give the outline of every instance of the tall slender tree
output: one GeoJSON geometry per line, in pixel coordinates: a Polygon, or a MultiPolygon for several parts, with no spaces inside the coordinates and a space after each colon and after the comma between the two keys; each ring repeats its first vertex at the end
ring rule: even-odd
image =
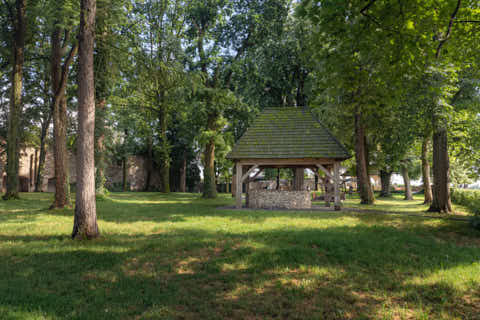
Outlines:
{"type": "Polygon", "coordinates": [[[6,3],[8,7],[13,31],[12,43],[13,63],[11,83],[10,104],[8,123],[7,146],[7,189],[3,199],[7,200],[19,197],[18,191],[19,187],[19,150],[20,118],[22,110],[23,67],[24,63],[24,53],[26,33],[26,14],[27,0],[16,0],[14,9],[7,1],[6,3]]]}
{"type": "Polygon", "coordinates": [[[50,208],[62,208],[70,204],[70,194],[68,164],[67,137],[67,128],[68,124],[67,113],[67,99],[66,92],[70,68],[74,58],[78,50],[78,43],[75,41],[73,45],[69,48],[70,30],[60,26],[60,21],[57,20],[51,36],[51,43],[52,47],[51,54],[51,80],[53,94],[52,105],[54,129],[54,151],[55,173],[55,192],[54,201],[50,208]]]}
{"type": "Polygon", "coordinates": [[[78,111],[77,167],[77,184],[76,201],[74,223],[72,234],[72,238],[83,238],[90,239],[98,237],[100,234],[97,222],[95,190],[94,137],[95,111],[94,59],[95,24],[96,8],[96,0],[81,0],[80,22],[79,45],[78,97],[79,106],[78,111]]]}

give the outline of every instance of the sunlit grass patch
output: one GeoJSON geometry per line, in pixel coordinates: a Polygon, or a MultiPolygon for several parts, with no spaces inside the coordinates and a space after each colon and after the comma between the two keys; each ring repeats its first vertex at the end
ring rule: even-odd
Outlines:
{"type": "MultiPolygon", "coordinates": [[[[242,211],[218,209],[234,202],[230,195],[221,195],[217,200],[203,200],[197,194],[112,193],[106,201],[97,201],[99,225],[103,237],[94,241],[73,241],[69,238],[73,222],[73,209],[48,211],[52,194],[22,194],[22,200],[0,203],[0,319],[315,319],[476,319],[479,313],[480,285],[480,233],[470,228],[466,222],[432,218],[410,214],[426,209],[419,200],[406,204],[397,197],[370,207],[377,210],[397,211],[393,214],[360,212],[280,211],[242,211]]],[[[354,199],[347,201],[346,206],[358,205],[354,199]]]]}

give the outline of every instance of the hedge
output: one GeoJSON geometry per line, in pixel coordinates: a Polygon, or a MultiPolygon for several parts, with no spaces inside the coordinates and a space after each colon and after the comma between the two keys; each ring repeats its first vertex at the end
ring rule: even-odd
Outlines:
{"type": "Polygon", "coordinates": [[[472,218],[471,223],[473,227],[480,230],[480,190],[473,190],[455,189],[451,189],[451,199],[453,203],[464,206],[470,211],[476,215],[472,218]]]}

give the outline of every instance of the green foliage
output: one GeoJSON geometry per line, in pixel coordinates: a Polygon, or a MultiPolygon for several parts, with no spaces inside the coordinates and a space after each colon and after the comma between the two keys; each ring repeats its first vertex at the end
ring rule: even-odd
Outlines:
{"type": "Polygon", "coordinates": [[[461,205],[467,207],[473,214],[480,215],[480,190],[465,190],[454,188],[451,191],[451,198],[453,203],[461,205]]]}
{"type": "Polygon", "coordinates": [[[465,207],[473,213],[476,215],[470,219],[471,224],[473,228],[480,230],[480,190],[473,190],[451,189],[451,199],[453,203],[461,205],[465,207]]]}

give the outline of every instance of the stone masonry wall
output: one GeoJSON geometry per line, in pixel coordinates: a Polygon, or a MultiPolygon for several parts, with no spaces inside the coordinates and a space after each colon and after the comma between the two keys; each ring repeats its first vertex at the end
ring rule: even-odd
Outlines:
{"type": "MultiPolygon", "coordinates": [[[[127,181],[130,187],[130,191],[140,191],[144,189],[146,177],[145,162],[144,158],[140,156],[130,156],[128,159],[127,181]]],[[[21,192],[34,191],[34,177],[30,180],[30,167],[34,168],[35,164],[30,162],[35,160],[35,149],[30,147],[20,149],[19,174],[21,182],[23,178],[26,182],[26,188],[21,192]]],[[[49,149],[46,154],[45,166],[43,180],[41,184],[42,191],[51,192],[55,192],[55,176],[53,150],[49,149]]],[[[110,187],[115,184],[121,184],[123,172],[121,164],[111,163],[106,169],[106,186],[110,187]]],[[[0,193],[4,193],[6,186],[6,174],[5,169],[6,161],[5,156],[0,153],[0,193]]],[[[76,166],[75,155],[69,152],[68,156],[69,158],[69,179],[70,183],[76,183],[76,166]]],[[[160,176],[158,170],[153,170],[151,180],[151,185],[155,187],[160,186],[160,176]]],[[[39,150],[36,155],[39,156],[39,150]]]]}
{"type": "Polygon", "coordinates": [[[309,191],[287,191],[265,190],[250,190],[249,195],[249,202],[250,208],[261,209],[283,208],[288,209],[311,209],[311,195],[309,191]]]}

